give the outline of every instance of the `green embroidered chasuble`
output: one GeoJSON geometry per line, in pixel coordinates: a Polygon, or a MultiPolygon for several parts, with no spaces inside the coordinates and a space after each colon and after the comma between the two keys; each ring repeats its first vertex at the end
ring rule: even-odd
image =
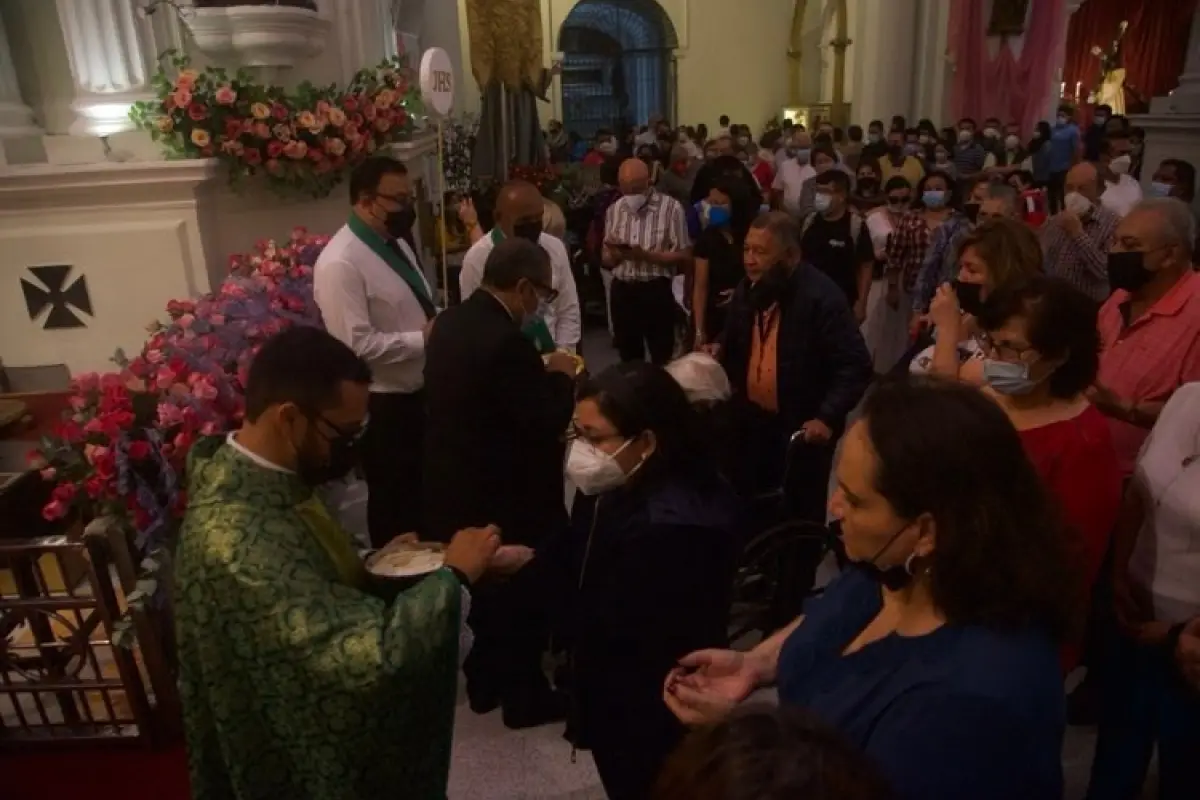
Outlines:
{"type": "Polygon", "coordinates": [[[445,800],[458,672],[460,585],[449,571],[436,572],[389,601],[374,592],[349,539],[317,498],[293,475],[263,467],[217,438],[197,442],[189,460],[189,503],[176,556],[174,609],[192,790],[195,800],[374,800],[385,796],[445,800]]]}

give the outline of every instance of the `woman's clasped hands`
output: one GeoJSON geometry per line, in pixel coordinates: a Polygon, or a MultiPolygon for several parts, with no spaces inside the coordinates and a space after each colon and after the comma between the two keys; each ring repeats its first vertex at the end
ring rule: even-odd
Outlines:
{"type": "Polygon", "coordinates": [[[667,706],[680,721],[688,725],[698,725],[721,720],[762,684],[763,672],[752,653],[711,649],[694,652],[679,660],[679,665],[668,674],[664,684],[663,699],[667,706]]]}

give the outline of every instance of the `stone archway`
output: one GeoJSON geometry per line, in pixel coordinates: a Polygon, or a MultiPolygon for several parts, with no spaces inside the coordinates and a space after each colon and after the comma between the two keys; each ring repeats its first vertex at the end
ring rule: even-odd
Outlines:
{"type": "Polygon", "coordinates": [[[570,11],[559,30],[557,50],[564,54],[562,80],[563,125],[587,138],[600,128],[616,129],[622,126],[642,124],[652,115],[659,114],[673,120],[676,114],[676,76],[674,51],[678,46],[678,37],[669,16],[656,0],[581,0],[570,11]]]}

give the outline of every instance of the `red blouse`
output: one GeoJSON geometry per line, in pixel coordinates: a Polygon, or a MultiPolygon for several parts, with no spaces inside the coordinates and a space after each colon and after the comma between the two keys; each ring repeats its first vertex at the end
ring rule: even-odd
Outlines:
{"type": "MultiPolygon", "coordinates": [[[[1089,596],[1099,574],[1120,507],[1122,492],[1122,479],[1107,419],[1091,405],[1074,418],[1019,432],[1026,452],[1038,473],[1059,503],[1066,523],[1078,538],[1082,547],[1082,573],[1089,596]]],[[[1069,671],[1079,662],[1079,643],[1071,643],[1064,647],[1062,657],[1064,669],[1069,671]]]]}

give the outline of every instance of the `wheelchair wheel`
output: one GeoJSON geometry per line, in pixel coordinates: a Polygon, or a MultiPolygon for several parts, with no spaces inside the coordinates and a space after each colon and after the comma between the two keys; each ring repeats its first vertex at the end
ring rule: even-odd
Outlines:
{"type": "Polygon", "coordinates": [[[735,642],[755,632],[764,638],[789,623],[802,612],[804,601],[811,595],[818,567],[831,547],[829,531],[825,526],[803,521],[788,521],[769,528],[752,539],[743,552],[735,577],[732,595],[730,640],[735,642]]]}

